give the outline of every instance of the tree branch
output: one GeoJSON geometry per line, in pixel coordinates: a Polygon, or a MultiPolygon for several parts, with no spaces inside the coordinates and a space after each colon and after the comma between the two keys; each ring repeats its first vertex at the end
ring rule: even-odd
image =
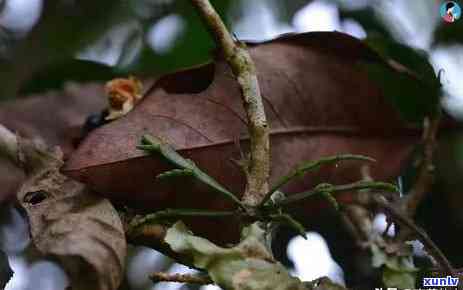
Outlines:
{"type": "Polygon", "coordinates": [[[340,192],[349,191],[361,190],[366,189],[371,189],[387,191],[391,191],[395,192],[398,189],[393,185],[388,183],[371,181],[359,181],[353,183],[341,185],[321,184],[311,190],[304,192],[294,194],[284,199],[275,202],[275,206],[286,206],[286,205],[301,201],[311,196],[326,193],[332,194],[340,192]]]}
{"type": "Polygon", "coordinates": [[[341,154],[339,155],[323,157],[317,160],[313,161],[306,162],[298,166],[294,169],[287,175],[282,177],[270,190],[265,196],[261,202],[261,205],[264,205],[272,195],[274,193],[285,185],[293,179],[297,177],[302,177],[306,172],[317,169],[321,166],[325,164],[335,163],[340,161],[349,160],[357,160],[375,162],[375,160],[369,157],[361,155],[347,154],[341,154]]]}
{"type": "Polygon", "coordinates": [[[191,0],[211,33],[238,81],[242,91],[242,100],[247,117],[248,123],[248,129],[250,137],[250,158],[246,168],[247,183],[246,190],[243,196],[243,203],[249,206],[256,206],[263,199],[266,192],[268,192],[268,183],[270,168],[270,155],[269,128],[266,117],[262,98],[254,64],[243,43],[235,43],[223,22],[208,0],[191,0]]]}
{"type": "Polygon", "coordinates": [[[439,111],[433,118],[428,117],[424,119],[423,143],[424,147],[422,160],[419,169],[416,181],[409,193],[404,199],[405,205],[405,210],[408,216],[413,218],[419,205],[429,192],[434,180],[434,170],[433,159],[435,148],[436,148],[437,138],[436,138],[440,123],[440,118],[441,114],[439,111]]]}
{"type": "Polygon", "coordinates": [[[426,232],[417,226],[410,218],[388,202],[384,197],[378,194],[367,193],[371,196],[367,197],[364,194],[362,199],[365,201],[369,199],[368,203],[372,203],[381,209],[394,220],[394,221],[410,230],[423,244],[427,250],[429,255],[432,256],[438,265],[446,274],[451,275],[455,277],[457,273],[456,272],[450,262],[445,256],[435,243],[430,239],[426,232]]]}
{"type": "Polygon", "coordinates": [[[171,282],[184,283],[202,285],[214,284],[214,283],[210,277],[205,275],[201,275],[183,274],[171,274],[163,272],[155,272],[150,275],[150,279],[154,282],[171,282]]]}

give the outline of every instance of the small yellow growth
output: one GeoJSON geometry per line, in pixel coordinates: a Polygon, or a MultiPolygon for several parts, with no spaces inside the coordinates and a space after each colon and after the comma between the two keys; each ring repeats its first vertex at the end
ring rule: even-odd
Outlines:
{"type": "Polygon", "coordinates": [[[108,97],[109,107],[109,114],[106,118],[106,120],[114,120],[119,118],[125,115],[132,110],[137,103],[142,99],[142,85],[141,81],[134,77],[130,76],[129,78],[117,78],[110,81],[106,83],[105,88],[105,92],[108,97]]]}

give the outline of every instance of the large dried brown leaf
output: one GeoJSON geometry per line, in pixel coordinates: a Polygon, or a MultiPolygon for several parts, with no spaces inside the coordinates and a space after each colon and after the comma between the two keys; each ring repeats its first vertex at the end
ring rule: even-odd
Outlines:
{"type": "Polygon", "coordinates": [[[31,147],[29,142],[21,142],[20,151],[24,154],[27,166],[34,166],[33,170],[28,170],[28,177],[21,187],[17,194],[17,198],[29,221],[32,243],[41,254],[52,257],[58,260],[70,276],[71,289],[76,290],[114,290],[118,288],[124,276],[124,269],[126,253],[126,241],[122,225],[117,212],[108,200],[90,193],[84,185],[66,177],[59,172],[62,162],[57,156],[42,152],[38,153],[31,147]]]}
{"type": "MultiPolygon", "coordinates": [[[[53,145],[59,145],[66,154],[73,150],[73,139],[79,136],[80,128],[88,115],[100,111],[104,106],[105,101],[103,88],[101,85],[91,84],[84,85],[68,84],[63,92],[51,92],[41,95],[35,95],[22,99],[1,103],[0,108],[0,123],[24,137],[33,138],[39,138],[45,140],[47,144],[53,145]]],[[[0,197],[0,201],[14,196],[18,187],[24,179],[24,175],[20,169],[5,160],[0,159],[0,197]]]]}
{"type": "MultiPolygon", "coordinates": [[[[167,208],[205,208],[222,209],[231,207],[227,200],[194,181],[186,179],[168,182],[156,180],[158,174],[171,168],[165,161],[155,156],[147,156],[136,147],[142,135],[148,133],[158,136],[172,144],[182,155],[195,161],[198,166],[236,194],[243,193],[245,179],[241,170],[230,159],[240,159],[239,149],[234,141],[242,138],[242,146],[247,147],[245,117],[240,98],[240,90],[227,64],[220,59],[216,62],[167,76],[159,80],[156,86],[134,110],[126,116],[97,130],[87,138],[65,166],[65,173],[87,184],[93,189],[110,197],[149,210],[167,208]]],[[[256,64],[267,113],[271,125],[272,183],[300,162],[340,153],[364,154],[375,158],[378,162],[371,167],[372,177],[381,180],[388,180],[396,176],[418,137],[419,131],[411,128],[401,120],[398,113],[384,97],[379,88],[359,66],[359,62],[383,62],[380,58],[359,40],[340,33],[308,33],[283,37],[269,42],[250,46],[250,52],[256,64]]],[[[285,186],[284,191],[290,193],[305,190],[320,182],[343,183],[360,179],[360,164],[356,162],[345,162],[337,166],[327,167],[319,172],[285,186]]],[[[212,240],[221,240],[235,229],[210,232],[211,227],[224,226],[220,221],[201,221],[189,226],[199,234],[206,233],[212,240]]],[[[303,209],[308,203],[301,204],[303,209]]]]}

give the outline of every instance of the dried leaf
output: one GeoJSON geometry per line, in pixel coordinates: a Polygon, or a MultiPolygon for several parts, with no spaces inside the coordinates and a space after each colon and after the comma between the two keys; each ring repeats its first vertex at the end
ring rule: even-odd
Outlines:
{"type": "Polygon", "coordinates": [[[179,222],[170,228],[167,232],[165,239],[174,252],[191,255],[194,265],[199,268],[206,270],[209,275],[215,283],[224,289],[248,290],[269,289],[287,290],[291,289],[296,290],[300,290],[309,289],[298,278],[290,276],[282,264],[274,260],[272,256],[265,247],[265,233],[255,224],[244,229],[242,241],[236,246],[231,248],[222,248],[201,237],[194,236],[186,227],[183,223],[179,222]]]}
{"type": "MultiPolygon", "coordinates": [[[[382,239],[370,244],[370,248],[372,255],[372,266],[377,268],[382,266],[382,278],[383,282],[386,287],[404,289],[412,289],[416,288],[415,286],[417,275],[419,269],[415,267],[413,260],[413,253],[409,248],[402,251],[397,250],[391,253],[386,253],[387,244],[382,239]]],[[[407,246],[403,245],[402,248],[407,246]]]]}
{"type": "MultiPolygon", "coordinates": [[[[93,289],[102,290],[112,290],[117,289],[123,277],[126,252],[126,243],[122,224],[116,211],[108,200],[90,193],[85,189],[84,185],[66,177],[59,172],[62,162],[54,155],[44,155],[40,152],[41,165],[33,170],[17,194],[17,199],[27,215],[30,226],[30,232],[33,244],[42,254],[56,258],[63,266],[70,276],[72,289],[77,290],[93,289]]],[[[29,146],[21,146],[27,156],[31,156],[29,146]]]]}
{"type": "MultiPolygon", "coordinates": [[[[339,154],[360,154],[374,158],[377,162],[371,165],[371,177],[380,180],[389,180],[396,176],[420,134],[420,130],[405,123],[399,113],[381,91],[381,86],[369,77],[362,64],[385,66],[394,71],[384,59],[359,40],[338,32],[319,32],[285,36],[265,43],[250,45],[250,52],[255,63],[271,128],[272,169],[271,178],[272,185],[301,162],[339,154]]],[[[241,148],[236,145],[239,138],[244,149],[248,146],[247,128],[240,98],[241,91],[226,62],[219,59],[213,63],[168,75],[160,79],[134,110],[122,118],[93,131],[66,164],[64,170],[66,174],[87,184],[96,191],[127,204],[150,210],[169,208],[204,208],[216,210],[230,209],[234,205],[192,178],[182,177],[176,182],[155,180],[156,175],[175,168],[160,157],[148,156],[135,148],[143,134],[151,134],[169,143],[185,158],[193,160],[199,168],[239,196],[244,190],[245,178],[241,168],[231,161],[240,158],[241,148]]],[[[341,164],[324,165],[319,171],[309,173],[302,179],[294,180],[280,189],[287,194],[308,190],[319,183],[342,184],[362,179],[360,168],[362,162],[346,161],[341,164]]],[[[203,221],[188,224],[198,234],[204,234],[212,240],[226,240],[233,236],[237,241],[238,231],[232,224],[223,225],[231,229],[226,231],[212,230],[203,221]]],[[[308,201],[297,204],[295,209],[307,215],[311,207],[308,201]]]]}
{"type": "MultiPolygon", "coordinates": [[[[84,123],[87,116],[104,108],[103,86],[92,84],[84,85],[68,84],[63,92],[52,92],[40,95],[32,95],[24,99],[20,99],[1,103],[0,110],[0,123],[22,136],[34,139],[39,138],[44,140],[52,146],[59,145],[62,149],[66,156],[74,149],[73,141],[80,135],[80,131],[79,127],[84,123]]],[[[24,174],[18,168],[6,161],[0,159],[0,197],[0,201],[13,197],[24,178],[24,174]]]]}

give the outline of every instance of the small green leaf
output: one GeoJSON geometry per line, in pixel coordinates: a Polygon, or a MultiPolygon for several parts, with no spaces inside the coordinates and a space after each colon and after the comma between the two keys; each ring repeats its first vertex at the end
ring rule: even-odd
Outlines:
{"type": "Polygon", "coordinates": [[[327,194],[325,193],[333,194],[339,192],[359,190],[372,189],[390,192],[398,192],[399,189],[394,185],[389,183],[380,182],[372,181],[359,181],[354,183],[341,185],[333,185],[326,183],[322,183],[317,186],[312,190],[291,195],[281,201],[276,202],[276,206],[284,206],[292,203],[297,202],[318,194],[327,194]]]}
{"type": "Polygon", "coordinates": [[[331,193],[327,192],[324,192],[323,191],[322,196],[327,199],[330,204],[334,206],[333,207],[337,210],[339,210],[339,205],[337,201],[333,196],[331,193]]]}
{"type": "Polygon", "coordinates": [[[235,214],[235,212],[229,211],[213,211],[198,209],[168,209],[141,216],[133,220],[133,222],[129,225],[132,230],[144,225],[150,224],[163,223],[167,221],[178,220],[183,217],[227,217],[231,216],[235,214]]]}
{"type": "Polygon", "coordinates": [[[187,174],[194,177],[205,184],[209,186],[226,197],[230,199],[238,205],[242,206],[241,202],[236,196],[221,185],[214,179],[199,169],[192,160],[186,159],[179,154],[168,144],[162,140],[156,137],[148,135],[144,135],[141,140],[141,144],[138,148],[149,153],[155,153],[159,154],[181,170],[167,173],[167,177],[177,174],[177,177],[181,171],[183,174],[187,174]]]}
{"type": "Polygon", "coordinates": [[[155,178],[160,179],[166,179],[178,177],[193,176],[193,171],[189,169],[174,169],[162,173],[160,174],[155,178]]]}
{"type": "Polygon", "coordinates": [[[385,264],[386,264],[387,258],[387,257],[386,253],[379,248],[376,244],[372,244],[370,245],[370,249],[372,256],[372,266],[376,268],[378,268],[385,264]]]}
{"type": "Polygon", "coordinates": [[[271,189],[265,196],[262,201],[260,205],[264,205],[272,195],[274,193],[293,179],[297,177],[302,177],[306,173],[313,170],[317,170],[321,165],[335,163],[340,161],[351,160],[356,160],[374,162],[374,159],[366,156],[361,155],[347,154],[343,154],[339,155],[331,156],[320,158],[320,159],[303,163],[287,175],[281,178],[271,189]]]}
{"type": "Polygon", "coordinates": [[[287,214],[277,214],[273,215],[269,215],[272,220],[288,226],[294,229],[300,235],[305,239],[307,239],[306,233],[307,231],[304,226],[292,217],[291,215],[287,214]]]}

